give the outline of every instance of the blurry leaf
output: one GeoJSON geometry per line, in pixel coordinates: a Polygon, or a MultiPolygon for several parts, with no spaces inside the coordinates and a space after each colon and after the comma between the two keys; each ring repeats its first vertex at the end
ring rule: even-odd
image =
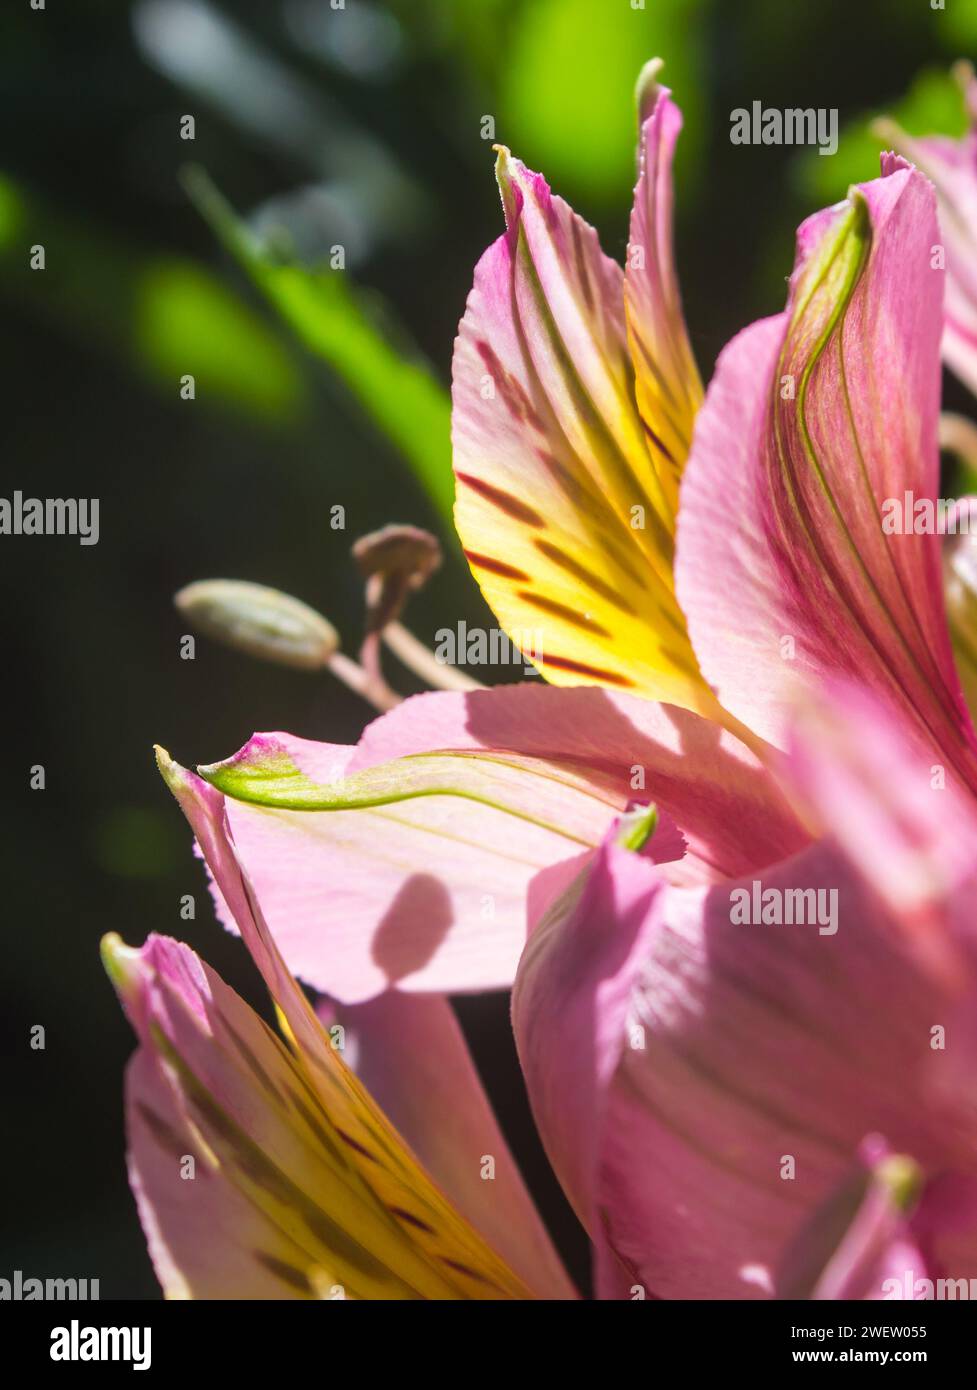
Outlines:
{"type": "Polygon", "coordinates": [[[949,70],[927,69],[918,74],[909,91],[884,108],[865,114],[846,124],[840,135],[838,149],[834,156],[820,156],[816,149],[808,150],[798,157],[795,167],[798,186],[804,197],[816,205],[831,204],[843,197],[851,184],[878,177],[880,169],[879,157],[884,144],[870,129],[873,118],[884,115],[891,116],[911,135],[939,133],[960,137],[965,131],[966,122],[960,89],[949,70]]]}
{"type": "Polygon", "coordinates": [[[311,33],[299,41],[303,63],[288,63],[268,40],[283,20],[286,29],[297,21],[320,34],[341,32],[350,44],[368,21],[351,0],[345,11],[321,1],[310,6],[278,5],[243,6],[223,5],[200,0],[138,0],[132,7],[133,36],[144,59],[186,94],[191,103],[202,103],[239,128],[250,142],[261,141],[314,173],[314,183],[328,186],[360,228],[357,250],[362,255],[374,237],[401,237],[423,225],[429,211],[426,193],[412,172],[337,99],[332,84],[313,80],[302,71],[315,48],[311,33]],[[234,8],[253,11],[250,16],[232,15],[234,8]],[[257,24],[259,9],[267,12],[257,24]]]}
{"type": "Polygon", "coordinates": [[[202,171],[196,168],[186,171],[185,182],[192,198],[228,249],[310,350],[328,363],[387,437],[402,451],[426,491],[451,529],[453,490],[450,437],[450,398],[426,365],[405,359],[387,340],[371,320],[342,271],[285,263],[254,238],[202,171]]]}
{"type": "Polygon", "coordinates": [[[134,328],[145,362],[164,380],[175,384],[185,372],[195,376],[201,395],[212,391],[252,411],[273,415],[286,414],[294,407],[298,393],[296,370],[286,351],[245,303],[208,272],[191,263],[169,257],[147,265],[138,276],[134,328]]]}
{"type": "Polygon", "coordinates": [[[957,3],[952,0],[944,12],[939,16],[940,22],[936,27],[940,33],[947,51],[955,57],[965,56],[972,58],[977,49],[977,6],[967,0],[957,3]]]}
{"type": "Polygon", "coordinates": [[[467,69],[481,80],[489,79],[498,68],[500,52],[504,52],[512,14],[521,7],[522,0],[474,0],[466,4],[458,4],[456,0],[387,0],[403,27],[411,33],[415,49],[420,52],[455,48],[467,69]]]}
{"type": "Polygon", "coordinates": [[[42,312],[86,343],[121,355],[177,402],[181,375],[194,374],[201,404],[220,403],[252,418],[288,422],[302,412],[306,385],[286,349],[262,318],[228,290],[211,272],[187,259],[149,256],[134,252],[88,224],[68,216],[0,174],[0,288],[34,312],[42,312]],[[28,250],[34,240],[45,245],[47,267],[42,271],[28,270],[28,250]]]}
{"type": "Polygon", "coordinates": [[[12,248],[16,240],[24,234],[25,211],[23,198],[12,181],[0,175],[0,255],[12,248]]]}
{"type": "Polygon", "coordinates": [[[646,60],[659,55],[665,60],[664,83],[674,89],[685,118],[681,167],[692,167],[701,148],[703,84],[698,79],[701,0],[648,0],[646,9],[632,9],[628,2],[594,4],[592,0],[537,0],[522,7],[502,57],[499,137],[532,167],[541,169],[552,184],[608,201],[624,196],[634,183],[636,131],[633,91],[639,72],[646,60]]]}

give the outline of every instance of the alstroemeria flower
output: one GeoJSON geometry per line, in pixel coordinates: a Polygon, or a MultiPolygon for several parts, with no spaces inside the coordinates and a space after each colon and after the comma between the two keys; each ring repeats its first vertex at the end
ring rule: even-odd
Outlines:
{"type": "MultiPolygon", "coordinates": [[[[438,1152],[424,1100],[413,1101],[407,1060],[381,1045],[395,1008],[436,1031],[448,1025],[388,990],[441,993],[515,985],[514,1024],[535,1113],[555,1169],[596,1247],[598,1294],[716,1297],[802,1289],[816,1297],[870,1292],[895,1269],[972,1271],[973,1232],[945,1229],[974,1204],[973,961],[967,929],[976,841],[977,741],[960,688],[944,612],[939,535],[886,532],[881,515],[889,497],[935,498],[943,276],[929,258],[937,233],[932,186],[901,159],[885,157],[882,176],[802,225],[787,311],[745,331],[725,351],[701,409],[670,267],[668,166],[679,117],[653,79],[644,85],[644,166],[627,273],[601,258],[593,234],[535,177],[504,155],[500,169],[509,230],[482,261],[457,347],[455,428],[460,530],[473,563],[509,635],[545,624],[537,663],[554,682],[592,688],[523,687],[415,697],[370,726],[357,749],[261,734],[227,762],[172,777],[210,867],[219,910],[257,957],[295,1041],[290,1072],[261,1085],[273,1052],[261,1051],[251,1087],[231,1101],[217,983],[173,948],[153,945],[123,990],[143,1045],[135,1075],[169,1105],[154,1136],[199,1136],[214,1175],[266,1217],[261,1238],[305,1239],[306,1266],[262,1243],[274,1262],[333,1275],[339,1167],[283,1166],[296,1119],[281,1094],[305,1095],[295,1076],[322,1078],[322,1035],[285,967],[363,1014],[364,1062],[432,1173],[426,1176],[345,1071],[317,1089],[313,1119],[371,1193],[355,1210],[372,1263],[344,1262],[335,1281],[380,1297],[412,1288],[429,1271],[518,1297],[560,1282],[482,1220],[470,1160],[438,1152]],[[744,926],[730,916],[731,895],[762,889],[806,903],[839,900],[823,925],[744,926]],[[840,736],[791,747],[793,708],[818,702],[840,678],[855,686],[832,716],[840,736]],[[786,757],[803,826],[773,772],[786,757]],[[434,1178],[487,1238],[481,1240],[439,1196],[434,1178]],[[397,1250],[378,1244],[382,1208],[392,1220],[397,1250]],[[380,1148],[390,1160],[394,1186],[369,1165],[380,1148]],[[309,1246],[307,1213],[331,1217],[309,1246]],[[954,1041],[937,1057],[931,1043],[937,1025],[954,1041]],[[670,538],[680,500],[675,570],[670,538]],[[637,831],[619,819],[637,803],[637,831]]],[[[162,1267],[186,1235],[170,1172],[133,1159],[144,1221],[162,1267]]],[[[548,1247],[532,1223],[535,1257],[548,1247]]]]}
{"type": "Polygon", "coordinates": [[[938,489],[939,356],[945,273],[933,251],[940,240],[930,183],[887,155],[882,178],[853,189],[846,201],[803,224],[787,312],[737,338],[722,356],[704,408],[679,303],[671,246],[671,158],[681,120],[652,63],[640,82],[641,162],[625,271],[601,254],[595,233],[533,173],[503,150],[498,171],[508,228],[480,259],[457,341],[453,369],[456,523],[477,580],[503,627],[554,684],[593,683],[683,705],[721,722],[757,747],[782,744],[784,711],[800,688],[824,675],[866,671],[872,683],[888,683],[935,728],[940,746],[973,763],[973,744],[946,635],[937,537],[887,533],[880,522],[888,499],[912,497],[935,505],[938,489]]]}
{"type": "MultiPolygon", "coordinates": [[[[691,889],[670,884],[663,870],[676,846],[669,823],[645,814],[614,825],[596,855],[548,910],[523,953],[513,997],[513,1022],[534,1114],[554,1167],[594,1244],[597,1297],[883,1297],[933,1278],[971,1279],[977,1272],[977,1104],[973,906],[977,881],[977,811],[960,790],[929,791],[929,750],[906,749],[905,727],[855,693],[847,706],[804,731],[792,751],[786,777],[814,819],[830,819],[836,835],[762,870],[762,893],[838,894],[834,931],[821,911],[792,925],[742,924],[729,911],[734,892],[761,887],[755,875],[691,889]],[[866,829],[882,854],[867,852],[866,829]]],[[[137,953],[108,938],[105,961],[141,1043],[126,1083],[130,1175],[154,1263],[167,1296],[262,1298],[574,1298],[485,1100],[449,1007],[443,999],[395,994],[340,1012],[355,1076],[336,1049],[332,1008],[319,1019],[283,964],[227,828],[223,796],[161,755],[161,768],[190,821],[217,885],[273,995],[287,1046],[184,945],[155,936],[137,953]],[[365,1082],[397,1122],[396,1131],[364,1086],[365,1082]]]]}
{"type": "MultiPolygon", "coordinates": [[[[931,739],[941,759],[976,789],[975,736],[954,663],[944,610],[939,534],[887,534],[881,522],[887,497],[936,498],[942,274],[931,267],[928,250],[936,233],[933,191],[922,175],[887,157],[884,177],[854,190],[849,200],[803,225],[787,310],[741,334],[724,352],[700,413],[682,488],[676,566],[677,588],[701,668],[727,711],[773,746],[785,747],[790,707],[831,678],[857,678],[931,739]]],[[[802,847],[806,840],[758,757],[721,723],[620,691],[521,687],[415,697],[370,726],[356,750],[266,734],[202,775],[233,799],[227,814],[288,965],[305,981],[350,1003],[394,987],[415,991],[477,990],[509,985],[528,930],[630,803],[652,801],[675,822],[689,848],[667,871],[674,882],[714,880],[750,871],[802,847]]]]}
{"type": "Polygon", "coordinates": [[[947,283],[943,353],[951,369],[977,394],[977,79],[970,64],[960,63],[955,71],[962,87],[971,128],[960,141],[943,136],[912,137],[891,120],[878,121],[876,127],[880,135],[916,165],[934,183],[940,210],[940,234],[931,251],[934,258],[944,249],[947,283]]]}
{"type": "Polygon", "coordinates": [[[397,1027],[397,1085],[402,1132],[398,1134],[349,1067],[281,959],[229,838],[220,794],[161,754],[160,767],[191,824],[214,878],[272,995],[287,1045],[185,945],[154,935],[138,952],[109,937],[103,947],[107,968],[140,1041],[127,1075],[127,1120],[130,1178],[154,1264],[167,1297],[443,1299],[574,1298],[488,1105],[448,1004],[438,999],[373,1004],[370,1024],[374,1034],[397,1027]],[[431,1117],[430,1101],[448,1097],[427,1085],[433,1047],[442,1084],[450,1094],[450,1115],[431,1117]],[[492,1160],[493,1182],[479,1182],[480,1166],[492,1160]],[[424,1156],[424,1168],[407,1145],[414,1140],[424,1156]]]}
{"type": "Polygon", "coordinates": [[[513,1022],[535,1117],[553,1165],[595,1244],[597,1296],[682,1298],[887,1297],[884,1280],[977,1276],[977,1028],[977,951],[972,919],[977,898],[977,807],[960,790],[934,789],[929,751],[907,745],[904,725],[859,693],[846,692],[815,728],[799,735],[787,773],[830,837],[743,880],[691,890],[669,886],[651,862],[608,841],[586,880],[552,909],[526,945],[513,993],[513,1022]],[[747,923],[733,908],[743,896],[765,907],[747,923]],[[793,918],[766,909],[801,900],[812,910],[793,918]]]}

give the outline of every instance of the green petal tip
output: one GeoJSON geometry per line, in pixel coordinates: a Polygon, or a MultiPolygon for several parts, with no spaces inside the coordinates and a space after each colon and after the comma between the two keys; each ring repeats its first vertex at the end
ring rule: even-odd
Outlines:
{"type": "Polygon", "coordinates": [[[139,951],[126,945],[116,932],[105,933],[100,942],[100,954],[103,967],[118,995],[123,998],[132,993],[137,983],[138,973],[139,951]]]}
{"type": "Polygon", "coordinates": [[[634,852],[640,852],[652,837],[657,827],[659,817],[657,806],[653,804],[638,806],[624,813],[620,818],[616,835],[616,843],[621,847],[634,852]]]}
{"type": "Polygon", "coordinates": [[[912,1158],[903,1154],[892,1154],[881,1160],[874,1169],[874,1176],[885,1188],[898,1210],[905,1212],[913,1205],[921,1189],[923,1181],[922,1170],[912,1158]]]}
{"type": "Polygon", "coordinates": [[[660,88],[659,78],[664,66],[664,60],[659,57],[655,57],[647,62],[642,68],[637,80],[635,90],[635,100],[639,123],[643,123],[649,114],[657,98],[660,88]]]}

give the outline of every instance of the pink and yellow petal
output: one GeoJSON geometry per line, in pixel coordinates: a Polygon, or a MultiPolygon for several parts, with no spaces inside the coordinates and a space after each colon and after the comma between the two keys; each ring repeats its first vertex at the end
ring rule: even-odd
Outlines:
{"type": "Polygon", "coordinates": [[[390,992],[361,1005],[345,1006],[322,1002],[319,1012],[325,1023],[343,1027],[344,1057],[444,1193],[540,1298],[571,1299],[577,1296],[564,1271],[507,1145],[483,1088],[451,1004],[445,997],[390,992]]]}
{"type": "Polygon", "coordinates": [[[657,83],[662,62],[655,60],[643,71],[637,88],[640,129],[639,178],[635,192],[625,270],[625,302],[629,343],[635,366],[636,398],[668,508],[666,518],[673,532],[678,508],[678,487],[691,442],[694,419],[702,400],[702,387],[686,329],[674,259],[672,159],[683,119],[668,90],[657,83]]]}
{"type": "Polygon", "coordinates": [[[127,1101],[131,1175],[150,1249],[166,1294],[179,1297],[263,1296],[271,1287],[278,1297],[321,1297],[338,1284],[347,1298],[398,1298],[450,1296],[450,1284],[428,1268],[374,1199],[317,1113],[298,1067],[264,1023],[183,944],[153,936],[138,953],[107,937],[104,949],[107,966],[140,1039],[140,1049],[130,1066],[127,1101]]]}
{"type": "Polygon", "coordinates": [[[192,1127],[159,1062],[151,1053],[141,1049],[130,1061],[126,1074],[127,1171],[152,1262],[166,1299],[295,1300],[339,1296],[338,1276],[322,1252],[310,1253],[305,1243],[293,1240],[279,1224],[228,1177],[196,1128],[192,1127]]]}
{"type": "Polygon", "coordinates": [[[307,999],[287,969],[265,923],[253,889],[228,836],[222,795],[160,753],[160,767],[192,826],[215,883],[271,993],[289,1048],[290,1059],[315,1103],[313,1111],[335,1154],[343,1163],[342,1176],[382,1218],[394,1243],[387,1252],[397,1256],[393,1270],[416,1287],[423,1271],[431,1289],[448,1287],[446,1295],[435,1292],[421,1296],[500,1298],[528,1296],[524,1285],[450,1204],[407,1149],[375,1103],[333,1047],[307,999]]]}
{"type": "Polygon", "coordinates": [[[605,684],[713,712],[715,705],[697,673],[675,596],[672,575],[672,510],[667,486],[635,398],[635,371],[628,344],[622,269],[602,254],[595,233],[537,176],[503,150],[498,167],[508,229],[480,260],[457,341],[453,366],[453,443],[457,490],[455,523],[476,577],[504,629],[549,680],[558,684],[605,684]]]}

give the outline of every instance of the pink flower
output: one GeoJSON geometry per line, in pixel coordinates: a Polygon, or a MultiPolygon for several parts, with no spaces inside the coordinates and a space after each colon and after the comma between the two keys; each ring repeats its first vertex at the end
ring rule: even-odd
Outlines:
{"type": "Polygon", "coordinates": [[[929,752],[908,747],[904,731],[861,693],[846,690],[798,735],[785,774],[826,836],[800,853],[727,883],[692,890],[672,887],[648,860],[607,842],[576,901],[555,907],[533,933],[520,963],[513,995],[513,1022],[535,1117],[553,1165],[594,1242],[597,1296],[696,1298],[889,1297],[885,1279],[977,1277],[977,1096],[972,1079],[975,1054],[974,866],[977,862],[977,812],[970,796],[952,788],[935,791],[929,752]],[[765,912],[745,922],[732,905],[761,895],[765,912]],[[866,1220],[865,1203],[883,1203],[884,1223],[866,1220]]]}
{"type": "Polygon", "coordinates": [[[129,1174],[149,1248],[167,1298],[488,1299],[574,1296],[501,1136],[447,1002],[393,996],[362,1015],[369,1039],[360,1065],[381,1097],[388,1093],[404,1133],[397,1132],[344,1060],[343,1028],[324,1026],[285,967],[227,833],[222,796],[159,752],[160,768],[191,824],[216,882],[272,995],[287,1045],[185,945],[153,935],[138,952],[109,936],[102,945],[106,966],[140,1041],[126,1078],[129,1174]],[[491,1187],[479,1181],[479,1164],[493,1163],[491,1187]],[[490,1189],[492,1201],[475,1200],[490,1189]]]}
{"type": "MultiPolygon", "coordinates": [[[[790,709],[838,678],[856,679],[921,735],[971,788],[977,789],[974,731],[955,666],[944,611],[940,536],[884,530],[882,516],[888,497],[936,498],[942,277],[928,263],[935,231],[935,202],[927,180],[894,157],[885,158],[885,175],[803,224],[787,310],[744,331],[723,353],[697,424],[683,485],[674,580],[699,668],[711,687],[712,718],[644,700],[611,685],[602,690],[527,688],[416,697],[370,726],[357,749],[312,744],[280,734],[258,737],[232,759],[201,770],[204,777],[231,797],[230,824],[287,961],[303,980],[351,1003],[389,989],[455,991],[510,985],[528,929],[555,892],[600,844],[612,819],[633,802],[654,801],[685,835],[690,851],[668,871],[678,881],[721,880],[800,849],[806,838],[767,771],[785,745],[790,709]]],[[[614,649],[619,673],[632,658],[624,642],[614,649]]]]}
{"type": "Polygon", "coordinates": [[[932,181],[938,198],[940,217],[940,235],[932,249],[933,258],[945,265],[947,281],[943,353],[952,370],[977,394],[977,79],[970,64],[961,63],[954,69],[962,88],[971,127],[961,141],[942,136],[911,137],[892,120],[879,121],[876,126],[881,137],[907,157],[932,181]]]}
{"type": "Polygon", "coordinates": [[[748,328],[725,349],[703,404],[671,269],[669,164],[680,118],[652,68],[641,85],[643,158],[626,273],[602,257],[594,233],[505,151],[499,169],[508,230],[481,260],[454,357],[458,528],[485,593],[509,633],[542,626],[530,654],[554,685],[416,696],[371,725],[355,749],[258,734],[236,756],[192,774],[161,760],[206,858],[221,919],[244,936],[286,1021],[286,1050],[187,948],[154,939],[137,954],[110,942],[107,959],[141,1042],[130,1077],[130,1162],[143,1222],[167,1292],[396,1297],[572,1296],[479,1088],[444,994],[513,986],[513,1023],[536,1121],[555,1170],[593,1243],[598,1297],[886,1297],[887,1282],[977,1275],[972,910],[977,842],[977,740],[955,668],[944,609],[940,537],[883,528],[886,501],[908,493],[935,500],[943,282],[929,255],[938,235],[933,187],[900,157],[884,156],[883,175],[801,226],[786,312],[748,328]],[[325,1019],[359,1038],[359,1069],[396,1128],[334,1051],[290,971],[332,998],[325,1019]],[[189,1153],[208,1180],[181,1186],[176,1164],[189,1153]],[[504,1175],[499,1187],[480,1179],[486,1154],[504,1175]],[[206,1249],[194,1223],[208,1213],[206,1249]]]}

